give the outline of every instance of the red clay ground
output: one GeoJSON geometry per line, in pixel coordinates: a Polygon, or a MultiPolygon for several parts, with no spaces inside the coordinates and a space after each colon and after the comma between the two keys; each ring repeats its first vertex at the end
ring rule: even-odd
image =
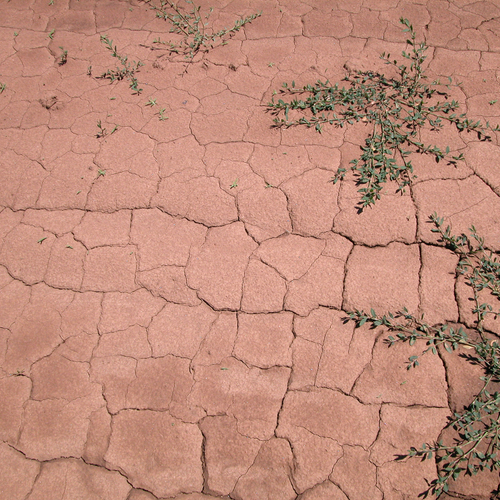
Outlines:
{"type": "MultiPolygon", "coordinates": [[[[429,45],[428,74],[454,77],[464,83],[452,92],[472,117],[500,122],[500,83],[500,6],[497,1],[451,0],[212,0],[212,19],[220,27],[261,9],[263,14],[222,47],[215,48],[188,66],[150,48],[154,39],[168,40],[170,26],[137,0],[0,0],[0,82],[7,86],[0,95],[0,363],[1,499],[198,500],[220,498],[243,500],[413,500],[437,474],[434,461],[394,462],[395,455],[438,437],[450,412],[470,401],[479,372],[456,358],[425,357],[421,369],[406,371],[406,360],[414,348],[384,346],[385,332],[342,323],[348,309],[372,307],[381,312],[406,306],[432,323],[466,321],[470,304],[463,286],[455,286],[456,256],[437,244],[426,218],[435,211],[459,233],[473,224],[495,250],[500,250],[500,147],[448,130],[426,139],[464,153],[467,161],[456,168],[415,157],[417,180],[409,193],[400,197],[390,184],[374,208],[356,213],[358,197],[352,178],[336,184],[328,182],[337,168],[357,157],[368,128],[328,129],[321,135],[306,129],[271,130],[272,118],[263,107],[284,81],[308,84],[320,78],[338,82],[345,74],[343,67],[384,70],[380,52],[399,55],[405,46],[399,19],[406,16],[429,45]],[[119,63],[99,40],[107,34],[121,54],[145,64],[136,75],[143,93],[133,96],[127,80],[113,83],[95,77],[119,63]],[[62,51],[67,50],[67,64],[59,65],[62,51]],[[97,138],[99,120],[107,135],[97,138]]],[[[489,499],[498,482],[497,472],[453,483],[453,498],[489,499]]]]}

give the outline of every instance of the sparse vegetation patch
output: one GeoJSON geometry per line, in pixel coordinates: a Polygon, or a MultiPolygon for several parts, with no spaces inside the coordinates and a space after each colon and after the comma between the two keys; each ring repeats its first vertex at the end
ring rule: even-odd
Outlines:
{"type": "MultiPolygon", "coordinates": [[[[284,127],[303,125],[321,131],[324,124],[342,127],[361,121],[372,125],[371,132],[365,141],[360,158],[351,161],[361,196],[361,208],[374,204],[380,197],[384,182],[393,181],[398,182],[398,191],[403,193],[414,177],[410,155],[415,152],[431,155],[438,162],[442,160],[455,164],[463,159],[463,154],[451,155],[449,146],[443,150],[437,146],[421,143],[419,133],[423,126],[429,126],[431,130],[440,130],[445,123],[451,123],[460,131],[475,132],[480,140],[490,140],[489,131],[500,131],[499,127],[471,120],[465,114],[459,112],[459,103],[454,100],[449,101],[446,89],[453,83],[450,77],[447,85],[441,85],[439,81],[424,83],[427,78],[422,66],[426,58],[427,43],[416,41],[416,33],[408,20],[400,19],[408,36],[407,43],[411,50],[401,52],[405,62],[400,64],[389,55],[384,53],[380,56],[387,64],[396,67],[398,78],[388,78],[374,71],[356,71],[345,77],[347,87],[320,81],[300,88],[284,83],[278,99],[273,98],[267,108],[277,116],[274,120],[275,126],[284,127]],[[300,118],[290,118],[291,111],[300,113],[300,118]]],[[[333,179],[334,183],[344,178],[347,169],[340,167],[333,179]]]]}

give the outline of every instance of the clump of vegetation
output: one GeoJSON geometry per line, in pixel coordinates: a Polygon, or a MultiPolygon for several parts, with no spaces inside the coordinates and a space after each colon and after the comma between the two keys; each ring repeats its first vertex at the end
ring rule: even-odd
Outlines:
{"type": "MultiPolygon", "coordinates": [[[[287,102],[280,98],[276,102],[274,96],[268,107],[273,114],[277,115],[274,120],[275,126],[286,127],[301,125],[315,128],[319,133],[325,123],[341,127],[361,121],[373,125],[370,135],[366,138],[360,158],[351,161],[361,196],[361,209],[374,203],[379,199],[383,184],[389,180],[398,182],[398,191],[403,193],[414,177],[410,155],[414,152],[432,155],[437,162],[444,160],[454,164],[463,159],[463,155],[451,156],[449,147],[443,150],[436,146],[424,144],[419,140],[419,130],[426,125],[433,130],[440,130],[446,122],[455,125],[459,131],[475,132],[480,140],[489,140],[488,131],[500,131],[499,127],[471,120],[463,113],[459,113],[459,103],[454,100],[449,101],[445,87],[438,81],[427,84],[423,64],[426,58],[425,53],[428,47],[424,42],[417,43],[415,31],[407,19],[401,19],[404,29],[410,35],[406,41],[411,50],[401,52],[407,62],[400,64],[384,53],[380,56],[386,63],[395,67],[398,73],[398,78],[388,78],[374,71],[357,71],[345,77],[350,86],[345,87],[320,81],[300,88],[284,83],[280,94],[291,96],[307,94],[305,99],[293,98],[287,102]],[[292,119],[288,116],[291,110],[310,113],[297,119],[292,119]],[[443,102],[434,102],[437,97],[443,97],[443,102]]],[[[340,167],[333,179],[334,183],[344,178],[347,169],[340,167]]],[[[448,89],[453,81],[449,78],[448,89]]]]}
{"type": "MultiPolygon", "coordinates": [[[[100,38],[101,42],[105,45],[107,49],[111,51],[113,57],[117,58],[121,64],[121,67],[116,67],[115,71],[109,69],[100,76],[99,78],[108,79],[112,82],[127,79],[129,82],[129,86],[134,94],[139,94],[142,92],[135,74],[143,64],[141,61],[136,62],[136,61],[131,62],[128,60],[128,56],[123,56],[118,53],[116,45],[113,47],[113,41],[109,39],[107,35],[101,35],[100,38]]],[[[91,74],[91,68],[89,68],[89,74],[91,74]]]]}
{"type": "MultiPolygon", "coordinates": [[[[451,445],[441,442],[424,444],[420,449],[412,447],[407,454],[398,458],[420,457],[424,460],[435,458],[439,469],[438,477],[429,482],[429,487],[421,496],[426,497],[432,493],[438,497],[449,490],[450,482],[463,474],[474,475],[483,470],[500,470],[500,393],[490,387],[500,381],[500,344],[498,339],[485,335],[484,322],[488,316],[498,317],[500,310],[480,300],[480,292],[487,290],[492,298],[500,301],[500,263],[495,254],[485,248],[483,238],[479,237],[474,227],[470,227],[470,236],[463,234],[459,236],[452,235],[450,226],[443,230],[443,219],[434,214],[429,218],[434,224],[432,231],[439,233],[441,242],[460,257],[456,272],[465,277],[466,282],[472,289],[473,293],[476,339],[471,338],[462,327],[454,328],[448,325],[430,326],[404,309],[394,314],[378,316],[372,308],[369,315],[359,309],[350,313],[346,321],[353,320],[358,327],[368,322],[374,328],[385,325],[390,332],[397,332],[395,336],[389,336],[386,340],[389,346],[403,342],[412,345],[418,342],[425,342],[426,346],[421,355],[431,352],[436,355],[439,346],[451,353],[461,346],[471,350],[474,354],[467,356],[468,361],[484,369],[483,386],[470,404],[463,411],[454,413],[446,427],[455,430],[455,442],[451,445]]],[[[408,370],[419,365],[417,355],[409,357],[408,370]]]]}
{"type": "Polygon", "coordinates": [[[156,16],[172,24],[170,32],[183,36],[182,42],[178,43],[168,42],[163,42],[159,39],[155,40],[154,43],[165,45],[171,53],[180,54],[184,54],[186,59],[192,59],[202,50],[208,50],[213,47],[218,43],[224,45],[230,37],[240,30],[244,25],[251,22],[263,14],[259,12],[237,20],[232,27],[223,29],[216,31],[209,25],[208,20],[214,9],[210,8],[208,13],[204,15],[200,14],[201,7],[196,5],[192,0],[185,0],[189,7],[190,6],[189,10],[180,7],[170,0],[161,0],[159,6],[154,4],[151,0],[145,0],[156,12],[156,16]]]}

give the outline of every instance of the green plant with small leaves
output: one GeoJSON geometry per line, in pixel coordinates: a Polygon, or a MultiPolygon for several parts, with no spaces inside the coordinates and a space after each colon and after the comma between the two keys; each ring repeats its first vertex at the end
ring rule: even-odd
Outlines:
{"type": "Polygon", "coordinates": [[[107,135],[107,131],[105,127],[103,127],[101,120],[98,120],[97,123],[98,131],[96,135],[97,138],[101,138],[107,135]]]}
{"type": "Polygon", "coordinates": [[[210,26],[208,20],[214,8],[210,8],[207,14],[201,15],[201,7],[196,5],[192,0],[185,0],[189,7],[189,9],[182,8],[177,4],[169,0],[161,0],[159,5],[155,4],[152,0],[145,0],[156,13],[156,17],[163,19],[173,25],[169,32],[183,36],[182,42],[178,43],[168,42],[164,42],[159,39],[152,42],[167,46],[170,53],[179,54],[184,54],[186,59],[192,60],[200,51],[206,51],[213,47],[218,43],[223,45],[227,43],[227,39],[231,37],[245,25],[260,17],[262,13],[260,12],[238,19],[233,26],[216,31],[210,26]]]}
{"type": "MultiPolygon", "coordinates": [[[[107,130],[102,124],[101,120],[98,120],[97,123],[98,131],[96,135],[97,138],[101,138],[107,136],[108,134],[107,130]]],[[[118,126],[116,124],[109,134],[110,135],[111,135],[118,130],[118,126]]]]}
{"type": "Polygon", "coordinates": [[[0,94],[1,94],[5,91],[6,87],[6,84],[1,82],[0,83],[0,94]]]}
{"type": "Polygon", "coordinates": [[[165,108],[161,108],[158,113],[160,122],[161,121],[164,121],[168,119],[168,116],[165,115],[166,111],[166,109],[165,108]]]}
{"type": "MultiPolygon", "coordinates": [[[[113,45],[113,40],[110,40],[107,35],[101,35],[100,40],[112,54],[112,56],[118,59],[121,64],[121,68],[117,66],[115,70],[111,70],[109,69],[100,76],[99,78],[108,79],[112,82],[127,79],[129,82],[129,86],[134,94],[140,94],[143,88],[139,88],[139,83],[134,73],[144,64],[140,61],[136,62],[136,61],[131,62],[128,60],[128,56],[119,55],[116,45],[113,45]]],[[[89,67],[88,74],[91,74],[91,67],[89,67]]]]}
{"type": "MultiPolygon", "coordinates": [[[[397,313],[380,316],[372,309],[369,314],[359,310],[349,312],[346,321],[353,320],[358,327],[366,323],[374,328],[382,326],[397,334],[386,339],[389,347],[399,343],[415,344],[425,342],[426,346],[421,355],[431,352],[436,355],[440,347],[451,353],[462,346],[474,353],[466,357],[470,362],[483,368],[485,374],[481,378],[483,386],[471,403],[460,412],[455,412],[450,418],[446,427],[455,430],[455,443],[445,445],[442,440],[435,443],[424,443],[420,449],[412,447],[407,454],[397,458],[401,460],[413,457],[436,460],[438,467],[438,477],[429,482],[429,488],[420,495],[425,498],[431,494],[438,496],[448,491],[451,481],[456,480],[462,475],[475,475],[482,471],[500,470],[500,393],[491,386],[500,382],[500,340],[488,335],[484,327],[484,320],[490,316],[496,319],[500,314],[498,303],[500,299],[500,264],[498,256],[485,247],[483,238],[479,237],[473,225],[470,229],[470,234],[452,235],[450,225],[443,230],[443,219],[434,214],[429,217],[434,226],[433,231],[439,233],[441,243],[461,257],[457,266],[457,273],[464,276],[467,285],[472,288],[473,296],[476,336],[468,335],[462,327],[453,327],[447,324],[434,326],[424,323],[423,317],[415,317],[405,308],[397,313]],[[498,307],[482,301],[481,294],[486,289],[498,307]]],[[[406,368],[411,369],[419,366],[419,356],[411,355],[406,368]]]]}
{"type": "Polygon", "coordinates": [[[61,53],[58,59],[58,64],[61,66],[67,63],[67,61],[68,51],[66,50],[61,46],[59,48],[61,49],[61,53]]]}
{"type": "MultiPolygon", "coordinates": [[[[437,162],[445,160],[454,165],[463,159],[463,155],[451,156],[449,146],[444,150],[438,147],[421,143],[418,133],[425,125],[438,132],[446,122],[452,124],[460,131],[475,132],[480,140],[490,140],[489,132],[500,130],[498,126],[493,127],[467,118],[466,113],[459,113],[459,103],[454,100],[449,101],[446,90],[452,83],[451,77],[446,87],[438,81],[425,84],[426,77],[423,66],[427,46],[425,42],[417,43],[415,31],[409,21],[402,18],[403,31],[408,33],[407,44],[411,50],[401,52],[405,62],[401,65],[388,54],[380,54],[385,63],[396,68],[398,76],[392,79],[373,71],[351,71],[345,78],[349,86],[331,85],[329,81],[323,82],[318,80],[315,84],[297,88],[294,81],[290,86],[285,82],[280,93],[282,97],[289,96],[291,100],[275,99],[274,95],[267,108],[276,116],[274,120],[275,126],[286,127],[301,125],[314,128],[320,133],[324,124],[342,127],[362,122],[372,125],[371,132],[365,141],[360,158],[351,161],[361,196],[361,210],[379,200],[382,184],[390,180],[398,183],[398,192],[404,193],[415,177],[409,156],[414,152],[431,155],[437,162]],[[297,119],[290,118],[290,110],[303,116],[297,119]],[[305,100],[294,96],[306,95],[305,100]]],[[[334,183],[344,178],[347,169],[340,167],[333,179],[334,183]]]]}

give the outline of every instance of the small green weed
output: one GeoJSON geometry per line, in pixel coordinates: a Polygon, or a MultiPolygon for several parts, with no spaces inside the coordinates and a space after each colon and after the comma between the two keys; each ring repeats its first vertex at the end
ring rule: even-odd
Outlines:
{"type": "MultiPolygon", "coordinates": [[[[121,62],[121,67],[118,67],[114,70],[108,70],[100,76],[100,78],[112,80],[111,82],[118,80],[128,79],[130,87],[134,94],[139,94],[143,91],[139,86],[138,80],[135,77],[135,73],[144,64],[140,61],[129,62],[127,56],[123,56],[118,53],[116,45],[113,47],[113,41],[109,39],[107,35],[101,35],[100,38],[101,42],[105,45],[107,49],[111,51],[113,57],[117,58],[121,62]]],[[[88,74],[91,74],[91,67],[89,67],[88,74]]]]}
{"type": "MultiPolygon", "coordinates": [[[[389,180],[398,182],[398,191],[403,193],[414,177],[410,156],[412,152],[430,154],[438,162],[444,159],[454,165],[464,158],[462,154],[451,156],[449,146],[444,151],[437,147],[424,144],[419,140],[419,130],[427,124],[433,130],[440,130],[445,122],[454,124],[459,131],[476,132],[480,140],[490,140],[487,130],[500,131],[499,127],[472,121],[463,113],[458,115],[459,103],[454,100],[446,102],[448,95],[438,81],[428,84],[424,83],[426,76],[422,67],[426,58],[425,53],[428,47],[424,42],[417,43],[415,31],[407,19],[400,19],[405,31],[410,34],[406,44],[412,48],[410,52],[403,51],[402,56],[409,61],[409,67],[389,58],[391,54],[382,53],[381,58],[388,64],[396,67],[399,76],[393,80],[373,71],[357,71],[343,79],[351,84],[347,88],[321,81],[297,89],[294,81],[290,87],[285,82],[280,93],[289,95],[308,94],[305,100],[294,98],[289,102],[279,99],[276,103],[273,97],[267,108],[277,116],[274,121],[276,127],[286,127],[301,125],[315,128],[319,133],[325,123],[341,127],[362,121],[373,125],[371,134],[366,139],[360,158],[351,161],[352,169],[356,174],[361,200],[361,209],[375,203],[380,197],[382,184],[389,180]],[[291,110],[302,112],[309,111],[311,115],[294,120],[288,117],[291,110]],[[446,100],[430,105],[429,100],[438,96],[446,100]]],[[[333,179],[334,183],[344,178],[347,169],[339,168],[333,179]]],[[[448,88],[453,81],[449,78],[448,88]]]]}
{"type": "Polygon", "coordinates": [[[227,42],[227,38],[231,37],[245,25],[251,22],[263,14],[259,12],[237,20],[231,28],[224,28],[218,31],[214,31],[209,25],[208,20],[213,10],[211,7],[205,16],[200,13],[201,7],[196,5],[192,0],[186,0],[186,3],[190,6],[189,10],[184,9],[175,3],[169,0],[161,0],[159,6],[154,4],[152,0],[145,0],[156,12],[156,16],[173,24],[170,32],[183,36],[183,41],[178,44],[170,42],[164,42],[159,39],[152,42],[166,45],[171,53],[180,54],[184,54],[186,59],[193,59],[200,50],[208,50],[213,47],[219,42],[223,45],[227,42]]]}
{"type": "Polygon", "coordinates": [[[102,124],[101,120],[98,120],[97,123],[98,131],[96,135],[97,138],[101,138],[107,135],[107,131],[105,127],[102,126],[102,124]]]}
{"type": "Polygon", "coordinates": [[[48,37],[49,38],[52,40],[54,36],[55,32],[55,29],[53,29],[49,32],[48,37]]]}
{"type": "Polygon", "coordinates": [[[158,111],[159,119],[160,121],[164,121],[168,119],[168,116],[165,115],[166,110],[165,108],[161,108],[159,112],[158,111]]]}
{"type": "Polygon", "coordinates": [[[6,88],[6,84],[1,82],[0,83],[0,94],[3,93],[6,88]]]}
{"type": "MultiPolygon", "coordinates": [[[[473,225],[470,229],[470,236],[463,234],[459,236],[452,235],[450,226],[443,230],[443,219],[434,214],[429,217],[435,227],[431,231],[440,233],[440,242],[461,257],[456,271],[465,277],[467,284],[472,288],[474,305],[472,310],[476,319],[475,329],[478,334],[478,340],[470,338],[462,327],[454,328],[448,325],[431,326],[423,322],[423,316],[417,319],[405,309],[394,314],[378,316],[372,308],[369,314],[358,310],[350,312],[346,321],[353,320],[358,327],[368,322],[373,328],[384,326],[397,335],[386,338],[387,344],[425,342],[427,346],[421,355],[430,352],[437,355],[439,346],[451,352],[461,346],[473,350],[475,354],[466,357],[470,362],[484,368],[483,386],[471,403],[460,413],[454,413],[446,427],[454,429],[457,436],[453,445],[447,445],[440,441],[436,443],[426,443],[419,449],[412,447],[407,454],[397,458],[419,457],[423,460],[435,458],[438,465],[438,477],[429,483],[429,487],[421,496],[426,497],[432,493],[438,497],[449,490],[450,482],[463,474],[472,476],[483,470],[500,470],[500,392],[489,389],[492,384],[500,382],[500,345],[498,339],[486,337],[483,325],[485,318],[490,315],[496,318],[500,315],[500,307],[497,311],[490,303],[481,303],[480,292],[487,289],[493,298],[500,300],[500,263],[495,254],[485,248],[483,238],[479,237],[473,225]]],[[[408,359],[408,370],[419,365],[418,356],[414,355],[408,359]]]]}
{"type": "Polygon", "coordinates": [[[61,53],[59,57],[59,62],[57,63],[61,66],[67,63],[67,61],[68,51],[66,50],[61,46],[59,48],[61,49],[61,53]]]}

